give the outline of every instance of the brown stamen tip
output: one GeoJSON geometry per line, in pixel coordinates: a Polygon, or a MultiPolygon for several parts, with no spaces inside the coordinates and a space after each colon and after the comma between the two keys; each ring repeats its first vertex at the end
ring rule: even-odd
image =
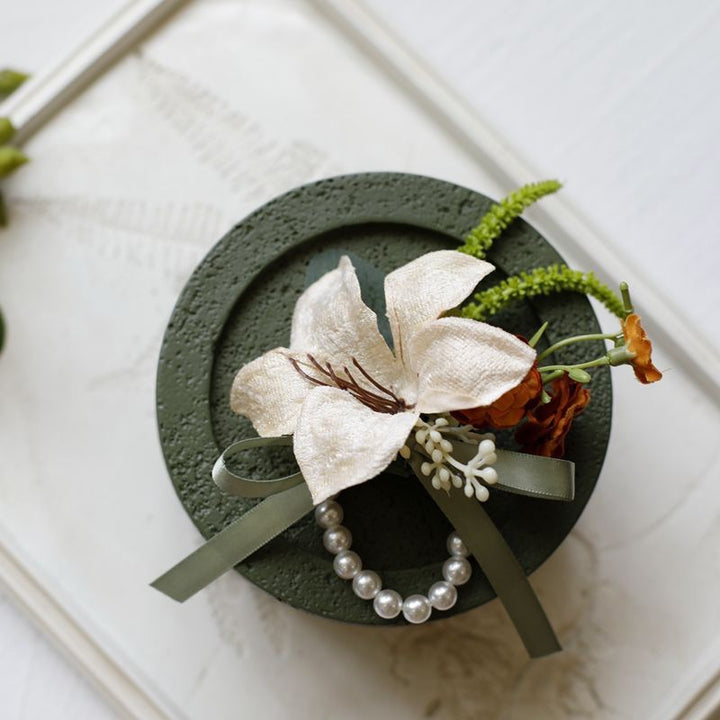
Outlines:
{"type": "Polygon", "coordinates": [[[309,382],[319,386],[334,387],[348,392],[357,400],[371,409],[380,413],[393,414],[407,410],[410,408],[404,400],[372,378],[356,359],[352,357],[352,362],[366,380],[375,388],[383,394],[381,395],[361,385],[345,365],[342,370],[346,377],[342,377],[336,373],[331,364],[327,362],[324,367],[313,355],[307,354],[308,361],[314,370],[321,375],[321,378],[315,377],[303,369],[297,359],[290,357],[288,358],[296,371],[309,382]]]}

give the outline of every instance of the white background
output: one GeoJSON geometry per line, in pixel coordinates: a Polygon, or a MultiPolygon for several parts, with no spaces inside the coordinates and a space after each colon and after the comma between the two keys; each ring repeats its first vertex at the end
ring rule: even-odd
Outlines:
{"type": "MultiPolygon", "coordinates": [[[[715,199],[720,182],[720,147],[716,135],[720,124],[719,79],[720,9],[712,2],[570,2],[446,2],[441,5],[427,0],[389,3],[373,0],[369,4],[409,46],[435,68],[436,72],[471,103],[506,142],[538,170],[537,177],[556,176],[567,183],[565,191],[578,208],[640,267],[696,325],[706,330],[708,342],[720,347],[717,313],[720,291],[715,280],[720,203],[715,199]]],[[[7,601],[0,602],[0,704],[4,717],[21,719],[47,717],[99,718],[115,716],[7,601]]],[[[3,5],[1,61],[37,73],[69,50],[121,3],[74,0],[55,3],[28,1],[3,5]]]]}

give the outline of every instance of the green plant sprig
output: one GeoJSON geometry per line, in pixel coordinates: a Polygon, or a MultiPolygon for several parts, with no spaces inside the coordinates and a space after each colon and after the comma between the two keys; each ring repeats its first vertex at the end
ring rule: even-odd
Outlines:
{"type": "Polygon", "coordinates": [[[472,302],[462,308],[460,313],[462,317],[483,321],[495,314],[511,303],[541,295],[548,295],[565,291],[571,291],[589,295],[600,301],[617,317],[624,318],[626,314],[621,299],[591,272],[585,273],[571,269],[564,265],[553,265],[543,268],[539,268],[510,277],[493,287],[475,294],[472,302]]]}
{"type": "Polygon", "coordinates": [[[16,70],[7,68],[0,70],[0,100],[3,99],[11,94],[17,89],[30,77],[26,74],[16,70]]]}
{"type": "Polygon", "coordinates": [[[495,240],[525,209],[543,197],[556,192],[563,186],[558,180],[546,180],[528,184],[511,193],[498,203],[494,204],[483,217],[478,225],[465,237],[463,245],[459,247],[459,251],[472,255],[480,259],[484,258],[495,240]]]}
{"type": "MultiPolygon", "coordinates": [[[[14,137],[15,129],[9,118],[0,117],[0,178],[4,178],[28,161],[28,157],[16,147],[6,144],[14,137]]],[[[12,69],[1,69],[0,74],[0,101],[10,95],[28,79],[29,75],[12,69]]],[[[3,195],[0,190],[0,227],[4,227],[7,223],[7,213],[3,195]]]]}

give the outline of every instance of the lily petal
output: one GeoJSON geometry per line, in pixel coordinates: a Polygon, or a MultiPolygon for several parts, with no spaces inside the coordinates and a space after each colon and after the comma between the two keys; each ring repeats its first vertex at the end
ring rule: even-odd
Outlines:
{"type": "Polygon", "coordinates": [[[412,369],[418,374],[418,390],[417,409],[422,413],[437,413],[489,405],[522,381],[534,362],[536,353],[530,346],[516,337],[496,327],[469,319],[450,317],[426,323],[414,333],[411,339],[410,355],[413,359],[412,369]]]}
{"type": "Polygon", "coordinates": [[[342,256],[338,268],[326,274],[310,286],[299,298],[293,316],[290,348],[297,353],[303,352],[315,355],[319,361],[331,362],[335,370],[341,370],[345,365],[352,370],[353,358],[376,380],[386,386],[394,385],[402,370],[378,329],[376,314],[362,302],[360,288],[353,265],[347,256],[342,256]]]}
{"type": "Polygon", "coordinates": [[[268,352],[241,368],[234,379],[231,391],[230,405],[233,411],[249,418],[260,436],[271,436],[293,434],[302,404],[308,394],[315,386],[299,374],[290,362],[290,351],[284,348],[277,348],[268,352]]]}
{"type": "Polygon", "coordinates": [[[425,254],[392,272],[385,278],[385,292],[387,311],[397,355],[407,363],[407,347],[413,332],[427,321],[437,319],[442,313],[459,305],[485,276],[494,270],[494,265],[455,250],[442,250],[425,254]]]}
{"type": "Polygon", "coordinates": [[[363,405],[346,392],[332,387],[318,387],[309,394],[303,406],[294,436],[294,451],[296,459],[310,490],[314,503],[317,504],[346,488],[362,483],[376,476],[389,465],[405,442],[419,416],[418,412],[405,412],[394,414],[378,413],[363,405]]]}

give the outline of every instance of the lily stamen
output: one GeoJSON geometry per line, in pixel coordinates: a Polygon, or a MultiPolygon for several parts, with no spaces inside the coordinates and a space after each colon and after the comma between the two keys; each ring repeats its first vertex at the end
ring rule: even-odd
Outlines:
{"type": "Polygon", "coordinates": [[[409,407],[405,401],[390,390],[379,383],[364,369],[356,359],[352,358],[353,363],[363,376],[370,383],[387,397],[382,396],[361,385],[345,365],[343,371],[347,377],[339,376],[329,362],[323,366],[312,354],[307,354],[309,365],[323,377],[316,377],[305,371],[298,360],[292,357],[288,358],[295,369],[300,375],[315,385],[333,387],[346,391],[363,404],[377,412],[389,414],[407,411],[409,407]]]}

